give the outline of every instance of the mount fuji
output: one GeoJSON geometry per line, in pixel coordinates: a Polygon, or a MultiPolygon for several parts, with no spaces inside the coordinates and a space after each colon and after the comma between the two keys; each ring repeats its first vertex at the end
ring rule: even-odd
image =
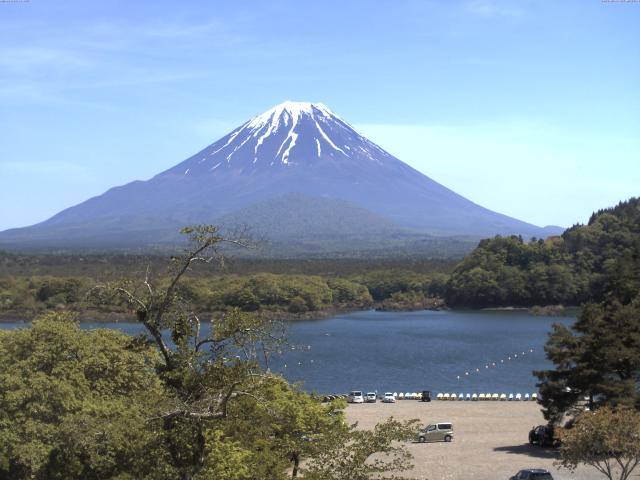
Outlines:
{"type": "Polygon", "coordinates": [[[482,237],[503,234],[543,237],[561,232],[559,227],[539,227],[486,209],[443,186],[399,160],[360,134],[321,103],[291,102],[287,101],[255,117],[186,160],[146,181],[136,181],[117,187],[61,212],[37,225],[0,232],[0,246],[16,248],[142,248],[176,242],[178,228],[195,223],[211,223],[229,226],[246,224],[275,243],[296,245],[299,250],[318,248],[326,239],[335,250],[342,239],[347,243],[356,240],[368,248],[382,245],[382,238],[482,237]]]}

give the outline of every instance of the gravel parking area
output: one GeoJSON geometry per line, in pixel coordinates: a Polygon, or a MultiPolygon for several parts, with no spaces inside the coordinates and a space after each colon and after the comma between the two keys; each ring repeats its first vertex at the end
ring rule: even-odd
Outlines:
{"type": "Polygon", "coordinates": [[[456,401],[445,401],[421,402],[413,400],[406,400],[391,404],[350,404],[346,410],[347,420],[352,423],[357,422],[362,428],[369,428],[391,416],[400,420],[419,419],[422,425],[437,422],[453,422],[455,439],[450,443],[411,443],[407,446],[414,457],[415,468],[404,475],[418,479],[441,480],[487,480],[508,479],[523,468],[545,468],[551,472],[555,480],[592,480],[604,478],[592,467],[582,467],[574,473],[554,466],[557,453],[553,450],[530,446],[528,442],[528,433],[532,426],[545,423],[540,407],[535,402],[495,401],[484,402],[456,401]]]}

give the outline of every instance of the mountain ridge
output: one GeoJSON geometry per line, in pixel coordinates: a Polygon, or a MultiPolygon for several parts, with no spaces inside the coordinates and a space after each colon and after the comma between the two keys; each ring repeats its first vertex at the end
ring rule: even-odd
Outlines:
{"type": "MultiPolygon", "coordinates": [[[[196,223],[216,223],[235,214],[240,222],[244,212],[272,199],[295,193],[309,197],[339,200],[369,212],[368,218],[378,218],[380,226],[393,224],[400,231],[411,231],[430,236],[463,236],[479,237],[506,234],[541,237],[561,232],[559,228],[541,228],[484,208],[441,185],[398,159],[360,134],[323,104],[286,101],[247,121],[221,138],[185,160],[145,181],[136,181],[110,189],[104,193],[60,212],[44,222],[32,226],[0,232],[0,245],[79,245],[115,247],[127,244],[142,246],[171,240],[181,225],[196,223]]],[[[314,216],[317,203],[306,214],[298,208],[297,217],[288,214],[290,221],[300,223],[306,216],[314,216]]],[[[351,237],[357,232],[345,225],[344,237],[351,237]]],[[[274,229],[262,233],[267,235],[279,233],[274,229]]]]}

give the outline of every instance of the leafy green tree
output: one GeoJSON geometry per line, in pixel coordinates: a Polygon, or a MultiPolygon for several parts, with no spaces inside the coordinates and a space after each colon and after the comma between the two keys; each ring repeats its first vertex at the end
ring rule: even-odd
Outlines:
{"type": "Polygon", "coordinates": [[[577,419],[571,429],[566,429],[561,432],[562,442],[560,453],[560,464],[564,467],[574,471],[578,465],[583,464],[593,467],[610,480],[627,480],[640,463],[640,413],[636,409],[620,408],[614,410],[608,407],[604,407],[595,412],[584,412],[577,419]]]}
{"type": "Polygon", "coordinates": [[[51,313],[36,319],[31,328],[0,332],[0,477],[18,479],[84,478],[88,479],[127,478],[144,478],[155,473],[164,460],[159,447],[159,433],[147,427],[147,416],[161,401],[162,387],[153,369],[158,353],[146,343],[113,330],[82,331],[72,314],[51,313]]]}
{"type": "Polygon", "coordinates": [[[413,438],[416,431],[416,420],[405,422],[399,422],[391,418],[375,426],[373,430],[357,430],[355,425],[348,426],[344,425],[330,436],[324,436],[318,448],[318,454],[310,460],[303,470],[305,480],[368,480],[374,476],[385,474],[384,478],[401,479],[396,473],[412,469],[410,462],[412,456],[408,451],[403,443],[413,438]],[[389,476],[390,471],[394,473],[389,476]]]}
{"type": "Polygon", "coordinates": [[[245,448],[237,441],[226,439],[223,430],[208,430],[205,435],[205,457],[203,461],[203,469],[193,478],[205,480],[242,480],[254,478],[251,467],[252,451],[245,448]]]}

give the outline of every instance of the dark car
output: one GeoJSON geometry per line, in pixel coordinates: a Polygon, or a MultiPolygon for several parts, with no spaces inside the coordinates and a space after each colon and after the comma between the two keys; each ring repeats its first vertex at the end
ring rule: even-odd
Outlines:
{"type": "Polygon", "coordinates": [[[543,447],[557,447],[559,442],[555,439],[553,426],[549,425],[539,425],[531,429],[529,433],[529,443],[532,445],[537,445],[543,447]]]}
{"type": "Polygon", "coordinates": [[[516,475],[511,477],[510,480],[553,480],[552,475],[547,470],[541,469],[527,469],[519,471],[516,475]]]}
{"type": "Polygon", "coordinates": [[[426,390],[422,392],[421,401],[424,402],[431,402],[431,392],[426,390]]]}

